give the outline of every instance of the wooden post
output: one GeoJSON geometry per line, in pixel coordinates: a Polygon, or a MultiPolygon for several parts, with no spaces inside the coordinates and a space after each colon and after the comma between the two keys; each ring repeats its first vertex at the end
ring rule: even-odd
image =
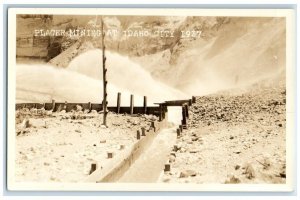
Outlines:
{"type": "Polygon", "coordinates": [[[91,174],[95,171],[97,167],[96,163],[92,163],[91,166],[91,168],[89,174],[91,174]]]}
{"type": "Polygon", "coordinates": [[[151,127],[154,128],[155,128],[155,124],[154,121],[151,121],[151,127]]]}
{"type": "Polygon", "coordinates": [[[183,132],[183,128],[182,125],[179,125],[180,132],[183,132]]]}
{"type": "Polygon", "coordinates": [[[134,95],[131,94],[130,99],[130,114],[132,115],[133,114],[134,104],[134,95]]]}
{"type": "Polygon", "coordinates": [[[177,137],[181,136],[180,135],[180,130],[181,129],[177,128],[177,137]]]}
{"type": "Polygon", "coordinates": [[[186,103],[185,105],[186,117],[189,118],[189,116],[188,105],[186,103]]]}
{"type": "Polygon", "coordinates": [[[123,150],[125,147],[126,146],[122,144],[120,145],[119,146],[119,150],[123,150]]]}
{"type": "Polygon", "coordinates": [[[141,131],[137,130],[137,140],[140,140],[140,132],[141,131]]]}
{"type": "Polygon", "coordinates": [[[164,172],[170,171],[170,167],[171,169],[170,165],[171,164],[165,164],[164,172]]]}
{"type": "Polygon", "coordinates": [[[160,103],[159,108],[159,121],[162,121],[162,105],[160,103]]]}
{"type": "Polygon", "coordinates": [[[145,131],[145,127],[140,128],[142,129],[142,136],[146,136],[145,131]]]}
{"type": "Polygon", "coordinates": [[[90,113],[92,109],[91,102],[88,102],[88,109],[90,113]]]}
{"type": "Polygon", "coordinates": [[[65,101],[63,108],[63,111],[64,109],[67,113],[67,101],[65,101]]]}
{"type": "Polygon", "coordinates": [[[143,104],[144,108],[144,114],[147,114],[147,98],[148,97],[144,96],[144,100],[143,104]]]}
{"type": "Polygon", "coordinates": [[[121,113],[120,112],[121,96],[121,94],[122,93],[118,92],[117,99],[117,114],[121,113]]]}
{"type": "Polygon", "coordinates": [[[55,105],[55,101],[56,100],[52,99],[52,110],[54,113],[55,105]]]}
{"type": "Polygon", "coordinates": [[[163,119],[165,119],[167,110],[167,106],[163,106],[163,119]]]}
{"type": "Polygon", "coordinates": [[[182,123],[183,129],[186,125],[186,121],[187,123],[186,118],[186,110],[184,104],[182,107],[182,123]]]}
{"type": "Polygon", "coordinates": [[[196,97],[194,96],[192,96],[192,103],[196,103],[196,97]]]}
{"type": "Polygon", "coordinates": [[[189,106],[192,106],[192,99],[189,99],[189,106]]]}
{"type": "Polygon", "coordinates": [[[101,19],[101,26],[102,46],[102,61],[103,79],[103,112],[103,125],[106,126],[107,110],[107,81],[106,76],[107,70],[105,65],[106,63],[105,48],[104,39],[105,35],[104,28],[104,23],[102,17],[101,19]]]}
{"type": "Polygon", "coordinates": [[[113,153],[112,152],[108,152],[107,155],[108,160],[109,159],[113,158],[113,153]]]}
{"type": "Polygon", "coordinates": [[[154,121],[151,121],[151,128],[155,129],[154,130],[155,133],[156,130],[154,121]]]}

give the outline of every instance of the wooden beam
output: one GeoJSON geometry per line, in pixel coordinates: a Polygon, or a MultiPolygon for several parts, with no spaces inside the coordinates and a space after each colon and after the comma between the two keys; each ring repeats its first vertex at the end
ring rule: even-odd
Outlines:
{"type": "Polygon", "coordinates": [[[181,106],[186,103],[189,104],[190,100],[191,99],[187,99],[185,100],[180,100],[166,101],[162,103],[153,103],[157,105],[170,106],[181,106]]]}
{"type": "Polygon", "coordinates": [[[144,100],[143,104],[144,110],[144,114],[147,114],[147,98],[148,97],[144,96],[144,100]]]}
{"type": "Polygon", "coordinates": [[[55,105],[55,101],[56,100],[52,99],[52,110],[54,113],[55,105]]]}
{"type": "Polygon", "coordinates": [[[121,96],[121,94],[122,93],[118,92],[117,99],[117,114],[121,113],[120,112],[121,96]]]}
{"type": "Polygon", "coordinates": [[[130,99],[130,114],[132,115],[133,114],[134,104],[134,95],[131,94],[130,99]]]}
{"type": "Polygon", "coordinates": [[[192,96],[192,103],[196,103],[196,97],[194,96],[192,96]]]}
{"type": "Polygon", "coordinates": [[[188,119],[189,117],[188,105],[187,104],[183,105],[185,106],[186,116],[188,119]]]}
{"type": "Polygon", "coordinates": [[[162,105],[160,105],[159,108],[159,121],[162,121],[162,111],[163,113],[162,109],[162,105]]]}
{"type": "Polygon", "coordinates": [[[88,102],[88,109],[90,113],[92,109],[91,102],[88,102]]]}
{"type": "Polygon", "coordinates": [[[186,115],[186,110],[184,104],[182,107],[182,125],[184,129],[186,125],[187,124],[186,115]]]}

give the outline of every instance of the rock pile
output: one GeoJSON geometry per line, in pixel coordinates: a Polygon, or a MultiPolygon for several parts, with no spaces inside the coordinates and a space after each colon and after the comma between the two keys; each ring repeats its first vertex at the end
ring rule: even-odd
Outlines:
{"type": "MultiPolygon", "coordinates": [[[[16,110],[16,135],[21,135],[25,133],[29,133],[38,129],[43,128],[48,128],[49,124],[45,123],[51,118],[55,118],[54,121],[56,120],[59,121],[59,124],[68,123],[79,124],[85,126],[89,126],[105,128],[101,126],[102,120],[102,116],[103,111],[98,112],[95,110],[90,111],[88,110],[84,110],[80,105],[76,105],[76,109],[74,109],[69,112],[62,110],[58,112],[52,112],[52,110],[38,109],[34,108],[30,109],[26,108],[16,110]],[[41,121],[42,125],[41,127],[40,123],[36,125],[35,120],[41,121]],[[34,122],[32,127],[30,124],[34,122]]],[[[130,130],[134,132],[139,129],[144,128],[148,129],[153,121],[157,121],[158,117],[151,115],[147,115],[139,114],[135,115],[119,114],[119,115],[113,112],[108,112],[108,127],[121,129],[126,130],[130,130]]],[[[74,132],[82,132],[79,129],[74,132]]]]}
{"type": "Polygon", "coordinates": [[[197,128],[201,124],[211,125],[220,122],[247,122],[252,120],[257,121],[261,121],[265,120],[263,116],[272,116],[281,128],[283,125],[281,122],[284,117],[285,119],[285,111],[286,97],[284,89],[280,90],[270,89],[260,93],[256,94],[250,93],[246,93],[238,96],[217,94],[207,96],[197,97],[196,99],[196,103],[191,106],[190,111],[190,116],[189,125],[197,128]]]}
{"type": "Polygon", "coordinates": [[[16,124],[22,123],[25,118],[39,118],[48,116],[52,116],[52,111],[47,111],[43,108],[39,109],[33,108],[30,109],[26,108],[21,108],[23,109],[16,110],[15,114],[16,120],[16,124]]]}
{"type": "Polygon", "coordinates": [[[286,178],[286,153],[285,149],[286,135],[286,93],[284,87],[269,87],[261,89],[244,91],[237,94],[236,91],[225,91],[221,93],[200,97],[196,97],[196,103],[189,107],[188,129],[184,130],[177,140],[169,156],[169,161],[171,168],[170,172],[165,172],[162,178],[162,182],[185,183],[217,183],[228,184],[251,183],[284,183],[286,178]]]}

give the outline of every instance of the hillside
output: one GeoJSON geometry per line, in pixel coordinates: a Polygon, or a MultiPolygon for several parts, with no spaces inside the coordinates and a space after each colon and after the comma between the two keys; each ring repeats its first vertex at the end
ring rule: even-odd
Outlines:
{"type": "Polygon", "coordinates": [[[153,76],[164,82],[189,94],[200,95],[211,93],[223,89],[239,87],[251,84],[267,78],[276,77],[280,74],[285,72],[285,23],[284,19],[276,18],[230,18],[223,24],[219,24],[219,28],[211,28],[209,34],[203,35],[209,38],[203,38],[193,41],[186,41],[178,42],[171,52],[167,50],[162,53],[134,58],[137,62],[144,65],[150,71],[153,76]]]}
{"type": "MultiPolygon", "coordinates": [[[[151,85],[155,85],[156,91],[151,94],[155,96],[166,93],[165,98],[181,98],[185,96],[210,94],[224,89],[245,88],[249,85],[259,82],[264,79],[285,80],[285,23],[284,18],[217,17],[156,17],[146,16],[142,17],[112,16],[103,17],[105,24],[105,29],[116,29],[121,32],[128,30],[166,30],[174,32],[174,37],[127,37],[121,34],[114,37],[105,37],[105,43],[107,50],[107,61],[110,84],[122,90],[127,89],[132,93],[143,95],[143,91],[150,91],[151,85]],[[201,35],[197,38],[180,38],[180,31],[201,30],[201,35]],[[127,80],[134,80],[131,85],[127,80]],[[144,86],[149,89],[144,90],[144,86]]],[[[60,38],[54,37],[49,41],[60,41],[60,48],[49,46],[48,51],[50,57],[56,54],[48,63],[48,64],[79,73],[94,79],[101,80],[101,50],[95,50],[101,48],[101,41],[99,37],[94,38],[88,37],[72,38],[64,37],[60,38]]],[[[89,28],[100,28],[100,16],[87,16],[83,17],[75,16],[53,16],[50,26],[48,27],[68,30],[74,28],[80,29],[89,28]]],[[[26,31],[30,31],[34,26],[29,26],[26,31]]]]}

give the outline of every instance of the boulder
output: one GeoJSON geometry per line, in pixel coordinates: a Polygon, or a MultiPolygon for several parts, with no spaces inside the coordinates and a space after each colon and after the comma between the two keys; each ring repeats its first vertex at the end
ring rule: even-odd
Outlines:
{"type": "Polygon", "coordinates": [[[249,164],[246,164],[243,168],[244,170],[243,174],[247,175],[246,176],[246,178],[251,179],[255,178],[255,173],[254,169],[252,165],[248,163],[249,164]]]}
{"type": "Polygon", "coordinates": [[[82,106],[78,105],[76,105],[76,111],[78,112],[83,110],[82,106]]]}
{"type": "Polygon", "coordinates": [[[228,179],[228,180],[225,181],[225,184],[237,184],[241,182],[239,178],[235,177],[234,175],[230,175],[228,179]]]}
{"type": "Polygon", "coordinates": [[[185,171],[181,171],[179,175],[179,178],[182,178],[193,177],[197,175],[197,172],[193,170],[183,170],[185,171]]]}

